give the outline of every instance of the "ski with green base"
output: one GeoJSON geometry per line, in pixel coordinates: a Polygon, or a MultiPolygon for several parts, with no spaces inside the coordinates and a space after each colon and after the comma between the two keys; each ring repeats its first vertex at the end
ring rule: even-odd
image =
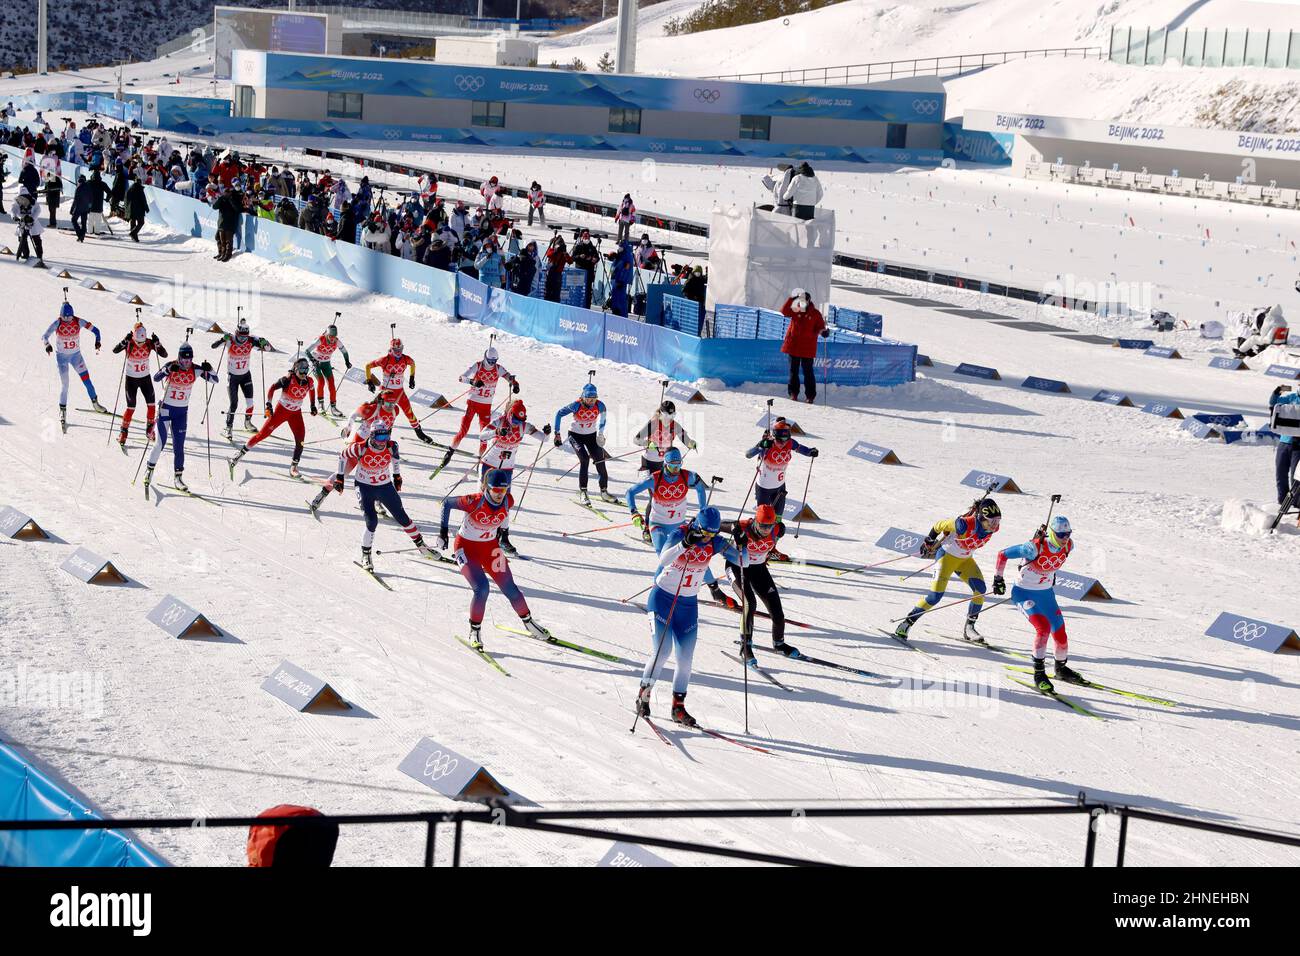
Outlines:
{"type": "MultiPolygon", "coordinates": [[[[864,678],[882,680],[896,680],[889,677],[821,658],[808,656],[799,651],[792,654],[785,654],[772,648],[768,648],[761,645],[754,645],[756,649],[765,653],[778,654],[789,660],[800,661],[853,674],[864,678]]],[[[738,645],[740,641],[733,642],[738,645]]]]}
{"type": "MultiPolygon", "coordinates": [[[[1177,702],[1170,700],[1112,687],[1086,680],[1082,683],[1066,682],[1074,686],[1079,686],[1104,691],[1118,695],[1166,707],[1173,707],[1180,706],[1177,702]]],[[[1033,669],[1010,665],[1005,665],[1009,670],[1032,675],[1033,669]]]]}
{"type": "Polygon", "coordinates": [[[353,561],[352,563],[359,568],[374,580],[378,584],[391,592],[393,589],[388,583],[384,581],[380,575],[371,568],[368,568],[359,562],[353,561]]]}
{"type": "Polygon", "coordinates": [[[930,653],[913,644],[909,640],[901,638],[892,631],[884,628],[876,628],[877,632],[890,639],[901,646],[905,647],[931,659],[936,660],[941,660],[938,656],[930,653]]]}
{"type": "Polygon", "coordinates": [[[747,662],[740,657],[723,650],[722,655],[734,662],[741,664],[779,688],[790,693],[794,693],[794,689],[784,684],[768,671],[757,664],[757,662],[752,660],[747,662]]]}
{"type": "Polygon", "coordinates": [[[598,509],[588,501],[584,501],[580,499],[570,499],[574,504],[590,511],[603,519],[603,520],[612,522],[613,520],[608,514],[598,509]]]}
{"type": "Polygon", "coordinates": [[[509,677],[511,676],[507,670],[482,648],[476,648],[467,640],[456,634],[455,639],[477,656],[489,664],[505,676],[509,677]]]}
{"type": "Polygon", "coordinates": [[[613,655],[602,652],[586,646],[566,641],[553,636],[549,639],[539,638],[524,629],[516,628],[504,624],[496,623],[496,627],[505,632],[527,637],[552,645],[569,649],[581,653],[616,663],[625,663],[623,659],[613,655]]]}
{"type": "Polygon", "coordinates": [[[219,503],[211,500],[199,494],[193,492],[187,489],[181,489],[168,485],[160,483],[156,483],[156,487],[169,490],[179,495],[185,496],[211,504],[218,507],[222,507],[219,503]]]}
{"type": "Polygon", "coordinates": [[[1032,690],[1046,697],[1055,700],[1079,714],[1100,720],[1104,719],[1099,715],[1084,707],[1076,702],[1053,691],[1046,691],[1034,684],[1008,675],[1009,679],[1015,683],[1032,690]]]}

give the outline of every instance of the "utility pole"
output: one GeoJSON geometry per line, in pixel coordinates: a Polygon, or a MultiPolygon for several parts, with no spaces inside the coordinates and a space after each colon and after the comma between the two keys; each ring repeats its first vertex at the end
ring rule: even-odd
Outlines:
{"type": "Polygon", "coordinates": [[[37,47],[37,55],[36,72],[41,75],[45,75],[48,71],[47,15],[47,0],[38,0],[37,47]]]}
{"type": "Polygon", "coordinates": [[[634,73],[636,69],[635,65],[637,20],[637,0],[619,0],[618,9],[615,73],[634,73]]]}

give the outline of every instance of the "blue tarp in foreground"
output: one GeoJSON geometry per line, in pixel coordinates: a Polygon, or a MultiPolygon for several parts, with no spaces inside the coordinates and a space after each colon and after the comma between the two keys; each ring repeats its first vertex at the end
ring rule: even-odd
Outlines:
{"type": "MultiPolygon", "coordinates": [[[[43,831],[0,831],[0,866],[91,867],[163,866],[162,861],[119,833],[111,830],[47,830],[43,831]]],[[[40,820],[99,819],[95,814],[26,762],[12,749],[0,743],[0,820],[40,820]]]]}

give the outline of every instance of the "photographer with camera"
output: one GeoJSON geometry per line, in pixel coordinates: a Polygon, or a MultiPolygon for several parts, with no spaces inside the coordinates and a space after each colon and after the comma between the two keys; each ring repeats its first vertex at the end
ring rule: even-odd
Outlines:
{"type": "MultiPolygon", "coordinates": [[[[1277,498],[1279,505],[1284,502],[1294,479],[1294,473],[1300,461],[1300,444],[1294,436],[1283,435],[1279,437],[1275,453],[1275,473],[1277,498]]],[[[1300,404],[1300,394],[1291,385],[1279,385],[1274,389],[1269,401],[1270,410],[1277,405],[1300,404]]]]}
{"type": "Polygon", "coordinates": [[[35,249],[37,257],[36,267],[44,269],[42,241],[40,237],[44,227],[35,211],[36,207],[34,196],[26,186],[22,186],[16,199],[10,210],[10,215],[14,218],[18,243],[18,247],[15,257],[17,262],[30,260],[29,242],[35,249]]]}

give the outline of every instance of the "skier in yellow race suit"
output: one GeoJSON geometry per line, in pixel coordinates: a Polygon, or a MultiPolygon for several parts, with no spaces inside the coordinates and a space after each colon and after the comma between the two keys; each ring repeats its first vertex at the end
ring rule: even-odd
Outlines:
{"type": "Polygon", "coordinates": [[[977,643],[985,643],[974,627],[983,604],[986,587],[983,576],[973,556],[975,552],[988,543],[1000,526],[1001,510],[993,499],[986,497],[976,501],[965,515],[935,522],[920,549],[920,557],[927,558],[939,557],[933,576],[931,590],[921,598],[913,609],[894,631],[895,637],[906,641],[911,626],[924,614],[934,608],[944,595],[949,580],[955,573],[975,594],[970,601],[963,633],[964,639],[977,643]]]}

